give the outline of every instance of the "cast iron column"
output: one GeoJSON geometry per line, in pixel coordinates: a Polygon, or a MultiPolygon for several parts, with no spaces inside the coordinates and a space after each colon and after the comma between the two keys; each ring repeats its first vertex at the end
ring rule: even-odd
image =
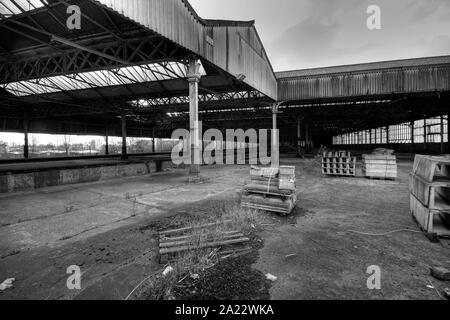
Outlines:
{"type": "Polygon", "coordinates": [[[28,130],[28,119],[26,115],[23,122],[24,134],[24,158],[28,159],[29,157],[29,147],[28,130]]]}
{"type": "Polygon", "coordinates": [[[271,166],[275,168],[279,168],[279,131],[277,127],[277,117],[279,104],[274,104],[272,107],[273,123],[272,134],[271,155],[271,166]]]}
{"type": "Polygon", "coordinates": [[[198,85],[201,77],[200,72],[200,68],[201,64],[199,60],[195,58],[191,58],[189,61],[188,71],[189,93],[189,106],[190,128],[190,157],[191,161],[190,166],[189,177],[194,179],[198,178],[200,173],[200,165],[202,160],[201,153],[201,149],[200,140],[201,134],[199,126],[198,105],[198,85]]]}
{"type": "Polygon", "coordinates": [[[126,117],[125,113],[123,113],[121,119],[122,137],[122,153],[121,158],[122,160],[126,160],[128,159],[127,150],[127,134],[126,121],[126,117]]]}

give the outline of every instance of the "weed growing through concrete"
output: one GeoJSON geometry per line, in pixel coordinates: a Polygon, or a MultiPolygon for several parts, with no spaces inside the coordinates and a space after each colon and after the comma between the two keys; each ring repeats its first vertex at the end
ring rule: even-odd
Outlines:
{"type": "MultiPolygon", "coordinates": [[[[136,295],[137,299],[154,300],[170,300],[175,299],[173,292],[174,288],[189,277],[195,278],[201,276],[202,272],[215,266],[219,261],[218,248],[213,248],[199,249],[200,245],[208,241],[222,241],[224,236],[228,232],[239,231],[247,235],[251,234],[255,229],[259,228],[264,221],[264,217],[262,213],[258,211],[245,208],[241,208],[238,202],[212,202],[210,207],[211,211],[208,219],[193,219],[184,226],[192,228],[191,236],[188,245],[191,249],[177,256],[176,260],[166,265],[162,270],[158,272],[152,277],[149,280],[136,295]],[[161,272],[169,265],[173,270],[165,276],[161,272]],[[203,228],[202,226],[210,223],[215,223],[215,226],[208,228],[203,228]]],[[[228,256],[236,256],[232,254],[228,256]]]]}

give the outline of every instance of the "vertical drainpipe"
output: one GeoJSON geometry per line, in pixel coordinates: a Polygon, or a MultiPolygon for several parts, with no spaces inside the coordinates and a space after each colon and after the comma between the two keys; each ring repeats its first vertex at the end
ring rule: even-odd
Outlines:
{"type": "Polygon", "coordinates": [[[200,177],[200,164],[202,163],[200,138],[202,134],[199,124],[198,103],[198,85],[200,81],[200,61],[196,58],[190,58],[189,61],[188,71],[189,93],[189,107],[190,129],[190,153],[191,161],[189,173],[189,178],[194,180],[200,177]]]}

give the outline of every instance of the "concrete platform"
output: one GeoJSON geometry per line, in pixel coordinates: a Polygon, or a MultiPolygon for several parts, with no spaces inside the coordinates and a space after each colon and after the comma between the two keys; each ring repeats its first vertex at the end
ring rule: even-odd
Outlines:
{"type": "Polygon", "coordinates": [[[147,156],[130,156],[128,160],[122,160],[117,157],[102,157],[86,159],[71,159],[52,161],[39,160],[14,163],[9,162],[5,163],[0,162],[0,193],[27,191],[52,186],[107,180],[112,178],[143,175],[161,171],[171,166],[170,155],[149,155],[147,156]]]}
{"type": "MultiPolygon", "coordinates": [[[[111,180],[43,188],[35,191],[0,195],[0,275],[5,278],[15,278],[14,287],[0,293],[0,299],[122,299],[145,278],[162,267],[158,262],[158,230],[175,224],[188,216],[208,217],[220,208],[220,202],[238,201],[238,192],[249,177],[249,166],[212,166],[202,168],[203,184],[189,184],[187,170],[179,169],[144,176],[119,178],[111,180]],[[78,265],[83,273],[81,290],[70,290],[66,288],[67,268],[72,265],[78,265]]],[[[412,161],[399,161],[399,178],[395,181],[368,180],[362,177],[359,165],[357,178],[331,178],[322,175],[320,159],[283,159],[281,164],[297,166],[299,204],[295,213],[285,219],[268,213],[265,218],[273,220],[259,232],[264,245],[253,268],[277,276],[278,280],[271,285],[270,294],[272,299],[439,299],[434,288],[427,288],[430,266],[450,264],[449,248],[431,242],[421,233],[401,232],[383,236],[372,236],[348,232],[382,233],[403,228],[419,231],[409,209],[408,176],[412,168],[412,161]],[[367,267],[377,264],[381,269],[381,290],[368,290],[367,285],[367,267]]],[[[433,280],[434,285],[440,290],[447,285],[433,280]]]]}

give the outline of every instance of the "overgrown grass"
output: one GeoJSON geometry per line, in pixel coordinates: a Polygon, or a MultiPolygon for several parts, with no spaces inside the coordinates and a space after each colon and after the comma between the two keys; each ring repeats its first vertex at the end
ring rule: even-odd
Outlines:
{"type": "Polygon", "coordinates": [[[174,299],[173,292],[173,288],[180,282],[189,277],[193,277],[214,266],[218,263],[219,259],[217,252],[218,248],[209,248],[199,249],[199,246],[207,241],[220,241],[224,240],[224,236],[227,232],[238,231],[247,235],[260,228],[266,219],[266,215],[259,211],[251,209],[242,208],[237,201],[217,202],[210,203],[210,213],[207,217],[191,219],[184,227],[192,227],[188,244],[190,250],[178,255],[176,259],[167,265],[173,268],[172,272],[165,276],[160,272],[150,279],[145,285],[138,296],[142,299],[159,300],[169,300],[174,299]],[[216,223],[211,227],[203,228],[202,226],[211,223],[216,223]]]}

